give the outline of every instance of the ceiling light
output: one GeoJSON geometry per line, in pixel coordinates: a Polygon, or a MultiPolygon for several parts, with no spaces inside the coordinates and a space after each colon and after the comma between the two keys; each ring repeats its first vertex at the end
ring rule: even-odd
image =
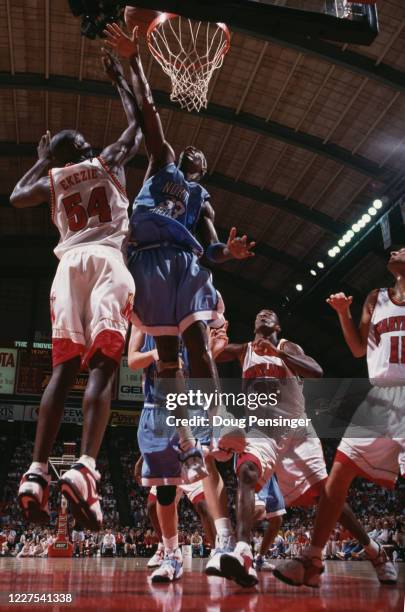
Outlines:
{"type": "Polygon", "coordinates": [[[296,286],[296,290],[298,291],[302,291],[303,289],[303,285],[301,284],[297,284],[296,286]]]}
{"type": "Polygon", "coordinates": [[[340,252],[341,249],[337,246],[335,246],[334,249],[335,254],[341,253],[340,252]]]}
{"type": "Polygon", "coordinates": [[[367,223],[371,221],[371,216],[369,214],[365,214],[362,216],[362,220],[366,222],[367,223]]]}
{"type": "Polygon", "coordinates": [[[312,270],[311,268],[310,273],[312,276],[317,276],[317,272],[313,269],[312,270]]]}
{"type": "Polygon", "coordinates": [[[334,249],[330,249],[328,252],[329,257],[333,257],[331,258],[335,257],[336,254],[334,249]]]}
{"type": "Polygon", "coordinates": [[[374,216],[377,214],[377,209],[373,206],[368,209],[368,214],[374,216]]]}
{"type": "Polygon", "coordinates": [[[352,228],[353,232],[358,233],[360,230],[361,229],[359,223],[354,223],[356,224],[353,224],[352,228]]]}
{"type": "Polygon", "coordinates": [[[382,200],[381,199],[377,199],[373,201],[373,204],[374,208],[378,210],[382,208],[383,204],[382,200]]]}
{"type": "Polygon", "coordinates": [[[319,261],[317,263],[317,267],[321,269],[324,269],[325,266],[323,262],[319,261]]]}
{"type": "Polygon", "coordinates": [[[341,239],[338,241],[338,245],[343,248],[345,246],[346,242],[346,240],[345,239],[341,239]]]}

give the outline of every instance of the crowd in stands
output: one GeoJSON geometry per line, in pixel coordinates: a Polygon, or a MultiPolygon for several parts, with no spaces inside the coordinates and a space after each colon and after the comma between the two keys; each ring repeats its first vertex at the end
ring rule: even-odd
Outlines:
{"type": "MultiPolygon", "coordinates": [[[[148,490],[135,482],[133,476],[133,468],[139,455],[129,442],[122,442],[118,459],[122,468],[122,476],[127,489],[132,526],[121,527],[107,455],[102,449],[97,465],[102,474],[102,491],[104,519],[104,529],[96,534],[71,523],[69,532],[75,556],[88,557],[102,556],[149,557],[153,555],[158,545],[158,537],[151,528],[146,511],[146,502],[148,490]]],[[[51,487],[50,505],[51,515],[50,527],[42,528],[24,525],[16,500],[19,479],[29,464],[32,456],[33,443],[29,440],[20,440],[16,446],[9,466],[7,478],[0,504],[0,556],[43,557],[47,555],[48,546],[55,540],[57,513],[57,495],[55,487],[51,487]]],[[[405,485],[402,479],[395,491],[388,491],[363,480],[356,480],[350,492],[349,503],[371,537],[382,544],[395,559],[405,562],[405,485]]],[[[288,510],[281,529],[268,553],[269,558],[292,557],[300,555],[310,539],[316,508],[298,508],[288,510]]],[[[179,504],[179,541],[181,545],[191,545],[194,557],[208,556],[210,549],[197,515],[184,495],[179,504]]],[[[355,560],[364,558],[362,548],[351,534],[338,525],[324,550],[325,559],[355,560]]],[[[236,478],[231,463],[219,465],[227,488],[230,517],[235,520],[235,504],[236,478]]],[[[258,553],[266,524],[259,524],[251,542],[253,551],[258,553]]],[[[62,455],[62,443],[57,443],[52,454],[62,455]]]]}

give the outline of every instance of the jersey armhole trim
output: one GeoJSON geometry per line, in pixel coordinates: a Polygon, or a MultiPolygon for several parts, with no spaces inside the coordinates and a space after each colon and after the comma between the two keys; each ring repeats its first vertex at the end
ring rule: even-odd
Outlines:
{"type": "Polygon", "coordinates": [[[97,158],[101,165],[113,182],[117,188],[122,194],[125,198],[129,199],[128,198],[126,191],[121,182],[120,182],[118,178],[112,171],[106,162],[99,156],[97,158]]]}
{"type": "Polygon", "coordinates": [[[56,225],[54,220],[56,203],[55,192],[54,184],[52,174],[52,169],[48,170],[48,174],[50,182],[50,195],[51,193],[50,207],[51,221],[56,225]]]}

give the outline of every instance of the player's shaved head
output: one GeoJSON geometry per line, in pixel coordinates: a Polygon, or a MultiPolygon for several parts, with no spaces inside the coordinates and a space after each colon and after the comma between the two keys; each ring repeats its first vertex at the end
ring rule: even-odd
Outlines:
{"type": "Polygon", "coordinates": [[[77,163],[92,156],[92,151],[91,147],[82,134],[76,130],[71,130],[63,130],[54,135],[51,141],[50,146],[53,161],[55,165],[63,166],[69,163],[77,163]]]}

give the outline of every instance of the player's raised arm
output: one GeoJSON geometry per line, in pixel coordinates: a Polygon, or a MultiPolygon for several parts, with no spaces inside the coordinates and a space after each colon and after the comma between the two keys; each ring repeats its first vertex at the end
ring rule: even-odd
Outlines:
{"type": "Polygon", "coordinates": [[[246,343],[242,344],[235,344],[230,343],[220,353],[215,356],[215,361],[221,363],[235,361],[243,362],[244,357],[246,353],[247,345],[246,343]]]}
{"type": "Polygon", "coordinates": [[[143,332],[134,326],[132,327],[128,350],[128,365],[131,369],[136,370],[145,368],[159,360],[157,349],[143,352],[140,350],[142,347],[144,342],[145,336],[143,332]]]}
{"type": "Polygon", "coordinates": [[[246,235],[238,238],[235,226],[231,230],[226,244],[219,242],[217,233],[215,227],[215,212],[208,198],[203,205],[197,230],[206,249],[205,256],[213,263],[222,263],[232,259],[244,259],[252,257],[255,255],[252,251],[256,243],[252,242],[248,243],[246,235]]]}
{"type": "Polygon", "coordinates": [[[102,62],[106,73],[117,88],[120,95],[122,104],[128,121],[128,126],[115,143],[111,144],[102,151],[101,156],[112,170],[125,164],[136,154],[139,148],[142,137],[142,132],[140,122],[140,115],[131,89],[124,76],[123,70],[120,61],[105,49],[103,49],[102,62]]]}
{"type": "Polygon", "coordinates": [[[134,29],[131,37],[127,36],[117,24],[109,24],[106,28],[107,43],[122,57],[128,58],[130,63],[133,90],[142,119],[142,128],[144,133],[146,146],[149,158],[149,166],[146,177],[153,175],[162,167],[175,161],[175,154],[170,144],[166,141],[159,113],[154,103],[152,91],[144,73],[142,62],[140,57],[137,36],[137,28],[134,29]]]}
{"type": "Polygon", "coordinates": [[[37,206],[43,203],[50,201],[50,182],[48,176],[43,176],[50,169],[52,161],[51,158],[50,144],[51,138],[49,130],[41,138],[37,149],[38,155],[38,160],[34,165],[20,180],[16,185],[10,197],[10,201],[13,206],[17,208],[23,208],[37,206]]]}
{"type": "Polygon", "coordinates": [[[352,317],[350,307],[353,300],[352,296],[347,297],[343,292],[332,294],[326,301],[337,313],[346,343],[354,356],[359,358],[364,356],[367,351],[367,342],[372,314],[378,295],[378,290],[373,290],[367,297],[364,304],[359,327],[357,327],[352,317]]]}

